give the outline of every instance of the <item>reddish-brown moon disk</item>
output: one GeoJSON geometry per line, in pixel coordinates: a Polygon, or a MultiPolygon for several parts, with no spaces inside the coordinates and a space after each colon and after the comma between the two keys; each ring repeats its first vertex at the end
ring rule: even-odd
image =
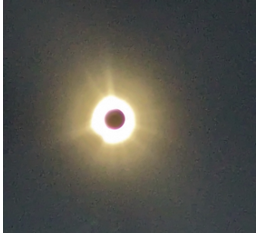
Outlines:
{"type": "Polygon", "coordinates": [[[125,117],[123,113],[123,112],[118,109],[114,109],[112,110],[108,111],[105,117],[105,122],[108,127],[109,128],[114,130],[118,129],[122,127],[125,121],[125,117]]]}

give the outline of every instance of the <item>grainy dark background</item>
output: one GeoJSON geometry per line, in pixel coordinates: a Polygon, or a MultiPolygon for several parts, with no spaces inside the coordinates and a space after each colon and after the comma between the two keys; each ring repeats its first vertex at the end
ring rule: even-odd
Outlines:
{"type": "MultiPolygon", "coordinates": [[[[256,4],[251,1],[170,1],[166,4],[155,1],[47,1],[6,1],[4,6],[4,232],[73,232],[205,232],[232,233],[237,232],[256,233],[256,46],[256,4]],[[100,64],[105,54],[113,58],[112,66],[118,61],[134,61],[129,65],[156,72],[163,89],[155,92],[167,93],[175,91],[177,106],[173,118],[176,125],[176,139],[171,143],[164,142],[151,153],[157,162],[154,166],[146,166],[139,172],[134,170],[134,180],[122,181],[123,173],[118,175],[120,180],[113,182],[97,174],[96,162],[91,172],[84,172],[88,167],[71,162],[64,158],[80,157],[82,152],[75,145],[64,146],[54,142],[52,135],[61,130],[64,123],[59,119],[67,113],[67,103],[70,98],[68,88],[76,88],[83,82],[77,77],[67,79],[65,75],[75,69],[77,63],[82,61],[86,64],[100,64]],[[186,119],[186,124],[181,124],[178,118],[186,119]],[[173,157],[178,158],[173,166],[173,157]]],[[[174,133],[167,128],[159,132],[165,139],[174,133]]],[[[89,162],[93,151],[85,155],[89,162]]],[[[168,99],[164,105],[168,110],[168,99]]]]}

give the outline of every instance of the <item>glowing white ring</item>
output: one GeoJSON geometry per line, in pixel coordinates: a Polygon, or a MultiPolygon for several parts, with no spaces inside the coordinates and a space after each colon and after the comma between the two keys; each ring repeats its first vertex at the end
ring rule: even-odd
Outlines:
{"type": "Polygon", "coordinates": [[[131,107],[124,101],[113,96],[109,96],[100,101],[99,103],[96,107],[93,113],[91,122],[91,126],[94,131],[103,138],[103,140],[107,143],[112,143],[110,144],[122,142],[127,139],[132,133],[134,129],[135,125],[135,116],[133,111],[131,107]],[[113,110],[114,109],[118,109],[123,112],[123,113],[125,117],[125,121],[122,127],[119,128],[114,130],[109,128],[108,127],[105,122],[105,117],[108,111],[113,110]]]}

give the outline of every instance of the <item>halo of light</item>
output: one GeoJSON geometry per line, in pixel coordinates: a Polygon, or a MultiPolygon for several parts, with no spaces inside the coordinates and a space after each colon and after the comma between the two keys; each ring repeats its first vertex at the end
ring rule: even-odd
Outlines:
{"type": "Polygon", "coordinates": [[[101,136],[106,143],[108,143],[112,144],[121,142],[129,138],[133,131],[135,127],[135,115],[132,109],[129,105],[129,104],[122,100],[114,96],[109,96],[104,98],[104,99],[100,101],[94,110],[92,117],[91,123],[91,127],[95,132],[96,133],[101,136]],[[114,130],[109,128],[106,124],[105,121],[105,117],[107,113],[114,109],[118,109],[124,113],[125,117],[125,121],[123,125],[123,126],[118,129],[114,130]]]}

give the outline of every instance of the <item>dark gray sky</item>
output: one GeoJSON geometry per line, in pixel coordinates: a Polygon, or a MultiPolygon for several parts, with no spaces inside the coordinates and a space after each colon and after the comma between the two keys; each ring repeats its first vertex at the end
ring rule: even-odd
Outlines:
{"type": "Polygon", "coordinates": [[[51,1],[47,3],[25,0],[25,1],[4,1],[4,233],[33,232],[73,232],[178,232],[206,232],[213,233],[256,232],[256,45],[256,6],[250,1],[199,1],[193,3],[189,1],[173,1],[166,5],[155,1],[113,1],[105,4],[101,1],[51,1]],[[106,81],[102,75],[107,68],[113,73],[113,86],[119,94],[130,99],[141,125],[149,131],[142,130],[134,141],[119,147],[101,147],[101,140],[91,133],[82,132],[79,138],[77,133],[89,118],[92,105],[96,104],[106,81]],[[115,155],[116,160],[105,159],[115,155]]]}

